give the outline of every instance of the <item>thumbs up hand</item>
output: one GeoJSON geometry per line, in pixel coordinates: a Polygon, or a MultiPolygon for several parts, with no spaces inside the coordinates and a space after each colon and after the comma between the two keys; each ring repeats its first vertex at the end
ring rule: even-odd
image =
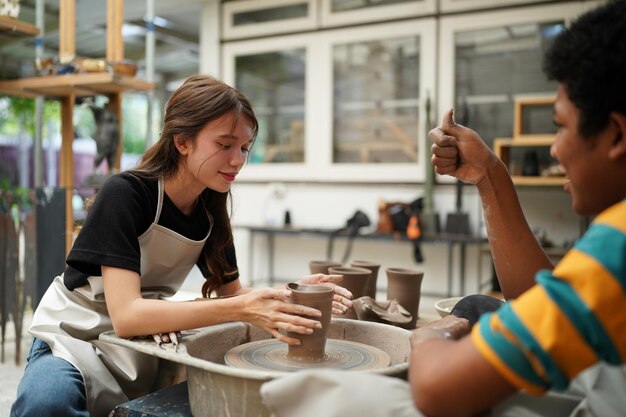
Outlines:
{"type": "Polygon", "coordinates": [[[429,137],[432,143],[432,156],[431,160],[437,173],[443,175],[450,175],[468,183],[477,184],[487,175],[488,170],[501,162],[476,132],[469,128],[456,123],[454,119],[454,109],[450,109],[443,117],[441,124],[429,132],[429,137]]]}

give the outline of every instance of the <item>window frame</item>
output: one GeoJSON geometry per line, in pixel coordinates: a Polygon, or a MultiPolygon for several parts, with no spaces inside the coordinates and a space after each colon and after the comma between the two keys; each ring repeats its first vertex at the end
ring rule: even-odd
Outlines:
{"type": "Polygon", "coordinates": [[[377,22],[394,19],[404,19],[408,17],[416,17],[432,15],[436,13],[436,0],[417,0],[405,3],[396,4],[339,12],[332,12],[332,0],[321,0],[320,21],[322,27],[333,27],[354,24],[377,22]]]}
{"type": "Polygon", "coordinates": [[[312,30],[317,27],[318,17],[318,11],[317,0],[246,0],[242,1],[235,1],[223,3],[222,8],[222,28],[221,32],[223,40],[232,40],[267,35],[275,35],[284,33],[297,32],[305,30],[312,30]],[[244,12],[251,12],[259,10],[284,7],[299,4],[308,4],[308,15],[305,17],[279,20],[268,22],[237,26],[233,25],[234,17],[237,13],[244,12]]]}
{"type": "MultiPolygon", "coordinates": [[[[235,86],[235,58],[240,55],[277,51],[295,48],[304,48],[306,52],[305,99],[305,163],[271,163],[249,164],[237,178],[243,181],[300,181],[333,182],[408,183],[424,182],[426,159],[424,152],[428,150],[424,127],[426,118],[424,106],[427,91],[432,90],[435,83],[435,42],[436,24],[434,18],[423,18],[391,23],[384,23],[352,28],[333,29],[325,31],[228,43],[223,44],[222,74],[225,82],[235,86]],[[333,113],[333,45],[346,43],[415,35],[420,37],[420,67],[418,133],[418,159],[416,163],[333,163],[333,113]]],[[[435,103],[435,91],[429,91],[431,102],[435,103]]]]}

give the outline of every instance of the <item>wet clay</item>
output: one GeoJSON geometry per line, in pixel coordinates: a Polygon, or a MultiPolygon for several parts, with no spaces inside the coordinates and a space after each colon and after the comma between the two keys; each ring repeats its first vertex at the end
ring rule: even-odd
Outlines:
{"type": "Polygon", "coordinates": [[[287,332],[287,336],[301,340],[301,345],[289,345],[287,356],[291,359],[309,362],[318,361],[323,361],[325,358],[325,349],[328,329],[330,324],[332,309],[332,302],[334,291],[331,287],[320,285],[310,285],[294,283],[290,283],[286,286],[291,292],[288,302],[292,304],[298,304],[314,308],[320,311],[322,314],[321,318],[304,316],[320,321],[322,329],[315,328],[311,334],[303,334],[292,332],[287,332]]]}
{"type": "Polygon", "coordinates": [[[232,367],[262,371],[266,370],[289,372],[303,369],[320,368],[351,370],[369,370],[382,369],[389,366],[391,362],[390,355],[375,347],[352,341],[333,339],[327,339],[326,353],[323,361],[310,361],[294,359],[288,356],[288,349],[285,344],[274,338],[246,343],[231,349],[224,356],[225,364],[232,367]]]}
{"type": "Polygon", "coordinates": [[[414,328],[418,317],[421,289],[421,285],[423,278],[423,272],[411,269],[401,268],[386,268],[387,282],[387,300],[397,299],[401,305],[412,315],[412,320],[406,324],[405,328],[410,329],[414,328]]]}
{"type": "Polygon", "coordinates": [[[381,265],[378,263],[360,260],[356,260],[351,262],[351,267],[358,267],[367,269],[371,271],[371,274],[368,280],[364,291],[363,296],[367,296],[373,298],[371,299],[376,299],[377,286],[377,282],[379,270],[381,265]]]}
{"type": "Polygon", "coordinates": [[[377,301],[368,296],[364,296],[352,301],[353,305],[359,320],[376,322],[393,325],[406,328],[413,319],[412,314],[402,307],[397,299],[382,301],[377,301]]]}
{"type": "MultiPolygon", "coordinates": [[[[334,274],[343,275],[343,280],[337,284],[349,290],[352,294],[354,299],[362,297],[369,279],[372,273],[369,269],[353,267],[344,267],[341,266],[337,267],[329,267],[329,274],[334,274]]],[[[358,319],[353,307],[344,314],[336,317],[354,319],[358,319]]]]}

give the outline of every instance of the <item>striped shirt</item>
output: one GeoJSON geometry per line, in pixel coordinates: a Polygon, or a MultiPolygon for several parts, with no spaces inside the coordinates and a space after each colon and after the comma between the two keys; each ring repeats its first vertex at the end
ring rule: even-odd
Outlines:
{"type": "Polygon", "coordinates": [[[473,329],[471,337],[474,344],[489,363],[515,387],[538,395],[552,388],[559,390],[565,389],[573,378],[583,370],[600,361],[615,365],[626,363],[626,199],[602,212],[593,222],[588,230],[552,271],[544,270],[537,273],[535,285],[521,296],[505,305],[495,313],[484,315],[473,329]]]}

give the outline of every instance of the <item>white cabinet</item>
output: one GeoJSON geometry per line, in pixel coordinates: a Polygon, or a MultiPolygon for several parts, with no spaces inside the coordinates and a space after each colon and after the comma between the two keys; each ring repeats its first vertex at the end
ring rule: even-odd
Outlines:
{"type": "Polygon", "coordinates": [[[405,21],[225,43],[223,47],[223,78],[243,91],[251,100],[260,120],[260,133],[247,166],[240,178],[259,181],[286,180],[345,182],[361,181],[372,182],[418,182],[424,180],[424,151],[426,143],[425,104],[427,96],[433,97],[435,81],[435,20],[430,18],[405,21]]]}
{"type": "MultiPolygon", "coordinates": [[[[246,0],[223,2],[224,26],[222,49],[221,76],[249,96],[260,120],[259,136],[241,179],[253,181],[378,182],[418,183],[424,181],[430,145],[426,136],[428,128],[438,124],[442,115],[452,106],[456,109],[457,121],[472,126],[490,146],[496,137],[512,137],[514,101],[523,97],[554,94],[556,82],[547,80],[542,70],[543,55],[555,36],[576,16],[602,3],[598,1],[568,1],[537,5],[535,0],[277,0],[246,0]],[[433,107],[428,122],[425,109],[428,98],[433,107]]],[[[440,182],[451,181],[446,177],[437,177],[440,182]]]]}

